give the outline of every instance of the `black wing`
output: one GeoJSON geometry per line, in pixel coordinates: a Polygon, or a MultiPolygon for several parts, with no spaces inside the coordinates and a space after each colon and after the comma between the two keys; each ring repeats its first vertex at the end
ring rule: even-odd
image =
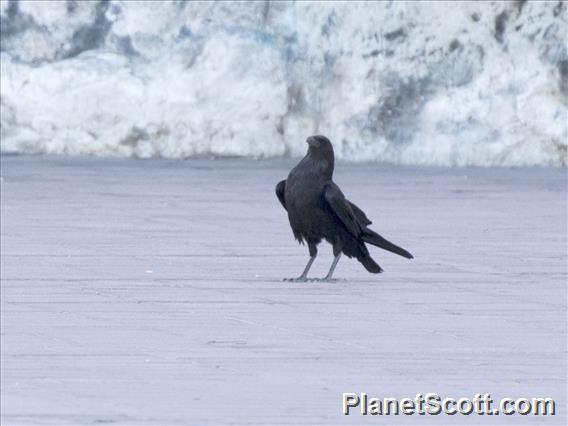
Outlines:
{"type": "Polygon", "coordinates": [[[348,200],[346,200],[350,205],[354,213],[357,220],[362,226],[366,226],[372,224],[372,222],[360,208],[353,203],[348,200]]]}
{"type": "Polygon", "coordinates": [[[284,192],[285,194],[286,181],[284,180],[279,182],[276,186],[275,191],[278,198],[278,199],[284,208],[285,210],[286,208],[285,199],[284,192]]]}
{"type": "Polygon", "coordinates": [[[335,183],[332,182],[324,186],[324,198],[332,212],[334,213],[345,226],[349,232],[351,234],[355,237],[360,237],[362,232],[361,225],[358,220],[357,216],[362,214],[366,221],[368,220],[362,211],[356,206],[356,210],[358,214],[356,214],[352,206],[354,205],[347,200],[339,188],[335,183]]]}
{"type": "Polygon", "coordinates": [[[355,205],[347,200],[345,198],[339,187],[332,182],[324,187],[324,197],[328,205],[333,212],[345,226],[352,235],[357,238],[361,238],[364,242],[372,244],[383,249],[407,258],[411,259],[414,257],[408,251],[392,243],[365,226],[372,222],[366,216],[364,212],[355,205]]]}

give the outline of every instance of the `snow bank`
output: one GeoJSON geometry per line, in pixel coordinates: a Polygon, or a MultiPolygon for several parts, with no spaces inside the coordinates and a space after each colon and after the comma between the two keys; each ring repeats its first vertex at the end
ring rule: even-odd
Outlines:
{"type": "Polygon", "coordinates": [[[304,154],[306,135],[320,132],[332,138],[338,158],[353,161],[385,161],[400,164],[507,166],[566,165],[568,87],[567,6],[560,2],[431,3],[391,2],[364,3],[254,2],[52,2],[1,2],[1,148],[3,153],[47,153],[107,156],[180,158],[199,155],[267,157],[304,154]]]}

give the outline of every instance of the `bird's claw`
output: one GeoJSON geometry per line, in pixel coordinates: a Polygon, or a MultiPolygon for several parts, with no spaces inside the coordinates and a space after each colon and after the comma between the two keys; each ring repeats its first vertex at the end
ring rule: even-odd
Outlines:
{"type": "Polygon", "coordinates": [[[334,283],[338,281],[338,279],[333,278],[329,278],[326,277],[322,278],[313,278],[308,280],[311,282],[325,282],[334,283]]]}
{"type": "Polygon", "coordinates": [[[339,281],[339,279],[335,278],[326,278],[328,277],[320,278],[309,278],[301,276],[300,277],[294,278],[284,278],[283,281],[286,282],[322,282],[335,283],[339,281]]]}
{"type": "Polygon", "coordinates": [[[301,276],[300,277],[294,278],[284,278],[283,281],[288,282],[306,282],[308,281],[307,277],[301,276]]]}

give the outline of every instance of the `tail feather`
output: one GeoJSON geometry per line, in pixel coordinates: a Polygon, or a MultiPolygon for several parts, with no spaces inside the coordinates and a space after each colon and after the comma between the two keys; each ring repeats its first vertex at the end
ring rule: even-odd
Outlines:
{"type": "Polygon", "coordinates": [[[364,228],[362,238],[364,242],[374,245],[383,249],[399,255],[409,259],[413,259],[413,255],[406,250],[392,243],[381,236],[375,232],[367,228],[364,228]]]}
{"type": "Polygon", "coordinates": [[[366,270],[372,273],[380,273],[384,270],[371,258],[372,257],[368,254],[358,257],[358,259],[362,265],[366,268],[366,270]]]}

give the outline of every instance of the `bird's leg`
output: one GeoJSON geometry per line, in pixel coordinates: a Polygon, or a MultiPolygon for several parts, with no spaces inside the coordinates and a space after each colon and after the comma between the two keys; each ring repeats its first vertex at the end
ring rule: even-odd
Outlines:
{"type": "Polygon", "coordinates": [[[315,245],[308,243],[310,258],[303,272],[300,277],[287,279],[284,279],[284,281],[297,282],[304,282],[308,280],[307,278],[307,274],[316,257],[317,257],[317,249],[315,245]]]}
{"type": "Polygon", "coordinates": [[[303,282],[307,281],[307,274],[309,270],[317,255],[315,254],[311,256],[303,272],[300,276],[296,278],[292,278],[284,279],[284,281],[297,282],[303,282]]]}
{"type": "Polygon", "coordinates": [[[334,272],[334,270],[341,256],[341,252],[339,252],[335,257],[333,262],[328,273],[325,278],[324,278],[318,281],[330,281],[332,280],[332,276],[334,272]]]}
{"type": "Polygon", "coordinates": [[[303,279],[301,280],[306,280],[307,278],[307,274],[310,268],[316,257],[316,255],[313,255],[309,260],[302,274],[299,278],[303,279]]]}

